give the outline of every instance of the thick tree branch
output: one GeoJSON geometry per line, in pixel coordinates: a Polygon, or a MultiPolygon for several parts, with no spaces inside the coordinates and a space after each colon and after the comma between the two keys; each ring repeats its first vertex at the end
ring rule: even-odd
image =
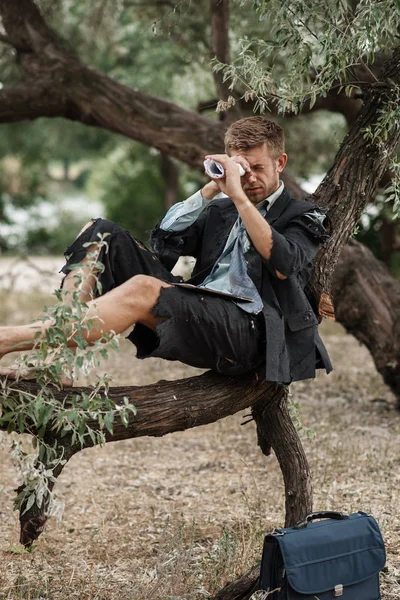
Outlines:
{"type": "MultiPolygon", "coordinates": [[[[281,399],[282,386],[266,382],[261,373],[252,373],[240,378],[223,376],[210,372],[202,375],[174,381],[160,381],[154,384],[137,387],[116,387],[110,388],[108,395],[115,403],[123,405],[123,398],[128,397],[137,408],[137,414],[126,428],[118,419],[114,424],[113,433],[106,432],[106,442],[128,439],[145,436],[160,437],[170,433],[184,430],[214,422],[250,406],[257,402],[267,404],[281,399]]],[[[88,392],[88,388],[73,387],[54,392],[54,397],[62,403],[80,392],[88,392]]],[[[29,381],[11,382],[13,390],[28,390],[33,393],[39,389],[37,384],[29,381]]],[[[89,421],[88,426],[97,429],[97,421],[89,421]]],[[[35,430],[31,429],[32,434],[35,430]]]]}
{"type": "Polygon", "coordinates": [[[332,291],[336,307],[337,320],[371,352],[376,367],[392,390],[397,395],[399,409],[400,403],[400,283],[392,278],[386,266],[375,258],[370,250],[352,239],[342,250],[340,257],[333,279],[332,291]]]}
{"type": "MultiPolygon", "coordinates": [[[[136,405],[137,413],[126,428],[117,418],[113,426],[113,433],[106,432],[106,442],[116,441],[144,436],[160,436],[210,423],[254,405],[254,417],[259,425],[259,441],[264,453],[269,454],[269,446],[273,447],[279,459],[289,495],[287,502],[287,522],[298,521],[305,514],[302,502],[292,502],[293,489],[306,501],[306,507],[311,501],[311,493],[308,480],[302,477],[308,468],[301,443],[285,411],[286,387],[266,382],[262,373],[253,373],[240,378],[222,376],[211,373],[177,381],[163,381],[143,387],[118,387],[110,389],[109,396],[117,404],[123,404],[123,398],[127,397],[136,405]],[[263,442],[264,426],[268,432],[268,440],[263,442]],[[293,450],[288,450],[289,444],[293,450]]],[[[29,546],[41,533],[46,520],[44,503],[41,509],[34,507],[21,516],[21,542],[29,546]]],[[[44,440],[51,445],[57,439],[57,447],[64,459],[68,460],[81,449],[79,445],[73,445],[67,437],[57,438],[50,425],[44,440]]],[[[31,382],[12,382],[13,394],[24,389],[35,395],[39,386],[31,382]]],[[[61,404],[81,391],[90,392],[81,387],[53,393],[61,404]]],[[[95,431],[99,425],[94,421],[87,424],[95,431]]],[[[63,468],[60,464],[55,473],[57,478],[63,468]]],[[[30,428],[31,433],[35,433],[34,428],[30,428]]],[[[93,444],[89,439],[88,446],[93,444]]]]}
{"type": "Polygon", "coordinates": [[[42,117],[65,117],[69,114],[69,118],[73,118],[73,107],[68,105],[67,99],[60,94],[55,93],[52,89],[52,81],[40,81],[33,84],[23,83],[12,88],[6,88],[0,89],[0,123],[16,122],[26,120],[31,120],[42,117]]]}
{"type": "Polygon", "coordinates": [[[40,117],[62,117],[80,122],[87,125],[101,127],[157,148],[162,152],[175,157],[195,168],[201,168],[205,153],[219,151],[223,145],[225,126],[212,120],[205,118],[165,100],[134,90],[115,82],[103,74],[82,66],[73,64],[74,71],[67,87],[56,83],[51,79],[39,79],[33,84],[21,84],[17,87],[0,89],[0,123],[28,120],[32,120],[40,117]]]}
{"type": "Polygon", "coordinates": [[[48,44],[62,45],[61,38],[47,26],[41,14],[39,9],[32,0],[19,0],[16,3],[11,0],[0,0],[0,14],[3,26],[7,36],[18,52],[23,53],[31,53],[48,44]]]}
{"type": "Polygon", "coordinates": [[[77,120],[87,125],[100,127],[136,140],[177,158],[196,168],[201,168],[205,151],[216,152],[222,147],[225,125],[199,116],[172,103],[128,87],[85,65],[72,53],[65,49],[64,45],[47,26],[32,0],[21,0],[21,7],[4,0],[0,0],[0,13],[6,33],[12,40],[19,54],[19,59],[25,78],[35,81],[25,88],[28,93],[31,84],[38,90],[26,95],[28,105],[24,107],[23,87],[2,91],[0,95],[0,123],[49,116],[62,116],[68,119],[77,120]],[[11,95],[17,100],[13,116],[9,111],[11,95]],[[51,97],[48,110],[47,101],[51,97]]]}

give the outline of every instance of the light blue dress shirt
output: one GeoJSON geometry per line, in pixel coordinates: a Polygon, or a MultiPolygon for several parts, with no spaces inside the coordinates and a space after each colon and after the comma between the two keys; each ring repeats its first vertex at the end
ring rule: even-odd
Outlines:
{"type": "MultiPolygon", "coordinates": [[[[249,298],[251,301],[235,301],[245,312],[257,313],[262,310],[263,303],[254,284],[247,274],[244,255],[250,247],[249,237],[240,217],[238,217],[230,232],[223,251],[210,273],[198,287],[202,287],[238,296],[249,298]]],[[[186,200],[176,204],[170,209],[160,224],[160,228],[166,231],[181,231],[193,224],[210,201],[203,198],[200,190],[186,200]]],[[[262,201],[256,206],[260,213],[264,216],[281,194],[284,188],[282,180],[277,190],[262,201]]],[[[226,197],[223,193],[216,195],[213,199],[226,197]]]]}

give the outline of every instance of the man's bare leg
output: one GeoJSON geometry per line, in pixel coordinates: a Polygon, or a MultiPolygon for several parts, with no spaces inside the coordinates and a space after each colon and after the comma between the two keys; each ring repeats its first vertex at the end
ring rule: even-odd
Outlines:
{"type": "MultiPolygon", "coordinates": [[[[152,310],[158,300],[161,289],[171,287],[168,283],[147,275],[137,275],[99,298],[89,301],[88,318],[95,318],[93,328],[84,334],[85,339],[90,343],[100,339],[103,333],[121,333],[134,324],[140,322],[154,330],[161,320],[152,314],[152,310]]],[[[33,348],[36,334],[41,331],[45,332],[51,326],[49,323],[38,322],[27,325],[0,327],[0,358],[6,354],[18,350],[29,350],[33,348]]],[[[73,335],[68,343],[68,347],[76,347],[73,335]]]]}
{"type": "MultiPolygon", "coordinates": [[[[97,273],[93,268],[93,261],[97,260],[100,249],[96,256],[89,248],[88,254],[81,262],[79,267],[68,273],[63,280],[62,287],[64,293],[63,300],[66,305],[72,306],[74,297],[74,293],[78,292],[78,301],[84,303],[88,303],[95,298],[94,290],[96,285],[96,279],[97,273]]],[[[35,377],[35,370],[21,370],[21,366],[14,363],[8,367],[0,367],[0,376],[6,376],[13,379],[29,379],[35,377]]],[[[62,382],[64,386],[73,386],[72,368],[70,374],[67,374],[62,377],[62,382]]],[[[85,225],[78,235],[78,236],[93,223],[91,221],[85,225]]]]}
{"type": "MultiPolygon", "coordinates": [[[[97,261],[100,251],[99,249],[96,255],[89,247],[87,256],[80,262],[80,266],[67,274],[62,283],[63,297],[63,301],[67,306],[72,306],[74,301],[74,294],[77,294],[78,301],[82,303],[88,303],[95,298],[96,279],[98,272],[93,269],[93,262],[97,261]]],[[[68,373],[62,376],[62,384],[65,386],[72,386],[74,380],[72,366],[68,373]]],[[[79,235],[93,223],[89,222],[81,231],[79,235]]]]}

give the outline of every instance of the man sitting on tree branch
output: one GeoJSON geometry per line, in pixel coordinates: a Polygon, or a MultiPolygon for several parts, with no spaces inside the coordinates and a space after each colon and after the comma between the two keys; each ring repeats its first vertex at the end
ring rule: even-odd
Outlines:
{"type": "MultiPolygon", "coordinates": [[[[99,317],[85,337],[91,342],[110,332],[120,333],[135,325],[128,338],[136,345],[138,358],[155,357],[180,361],[196,367],[209,368],[222,374],[237,375],[256,369],[265,364],[267,380],[288,384],[292,381],[314,377],[316,368],[333,369],[317,329],[318,319],[304,291],[310,277],[313,259],[320,245],[329,239],[324,224],[327,218],[324,211],[311,203],[292,199],[279,177],[287,161],[282,128],[272,121],[257,116],[239,120],[230,126],[225,135],[226,154],[205,157],[220,162],[226,175],[222,178],[210,181],[197,193],[172,207],[151,233],[151,251],[116,224],[103,219],[96,219],[89,223],[66,251],[64,290],[74,291],[74,273],[69,268],[71,264],[81,263],[81,272],[87,275],[80,299],[89,303],[89,314],[99,317]],[[108,252],[101,249],[99,259],[106,267],[96,280],[89,268],[88,247],[107,231],[108,252]],[[171,272],[179,257],[188,255],[196,257],[196,264],[191,278],[187,283],[171,272]],[[241,178],[239,164],[245,172],[241,178]]],[[[37,322],[30,325],[0,328],[0,355],[35,346],[35,334],[49,327],[48,323],[37,322]]]]}

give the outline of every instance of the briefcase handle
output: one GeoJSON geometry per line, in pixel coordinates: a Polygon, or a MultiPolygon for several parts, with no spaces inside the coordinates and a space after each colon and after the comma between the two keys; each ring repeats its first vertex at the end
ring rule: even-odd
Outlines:
{"type": "Polygon", "coordinates": [[[301,529],[306,528],[308,524],[312,521],[316,519],[328,518],[332,519],[341,520],[349,519],[349,515],[343,512],[325,511],[321,511],[319,512],[315,512],[308,515],[304,520],[299,522],[295,526],[294,524],[294,529],[301,529]]]}

